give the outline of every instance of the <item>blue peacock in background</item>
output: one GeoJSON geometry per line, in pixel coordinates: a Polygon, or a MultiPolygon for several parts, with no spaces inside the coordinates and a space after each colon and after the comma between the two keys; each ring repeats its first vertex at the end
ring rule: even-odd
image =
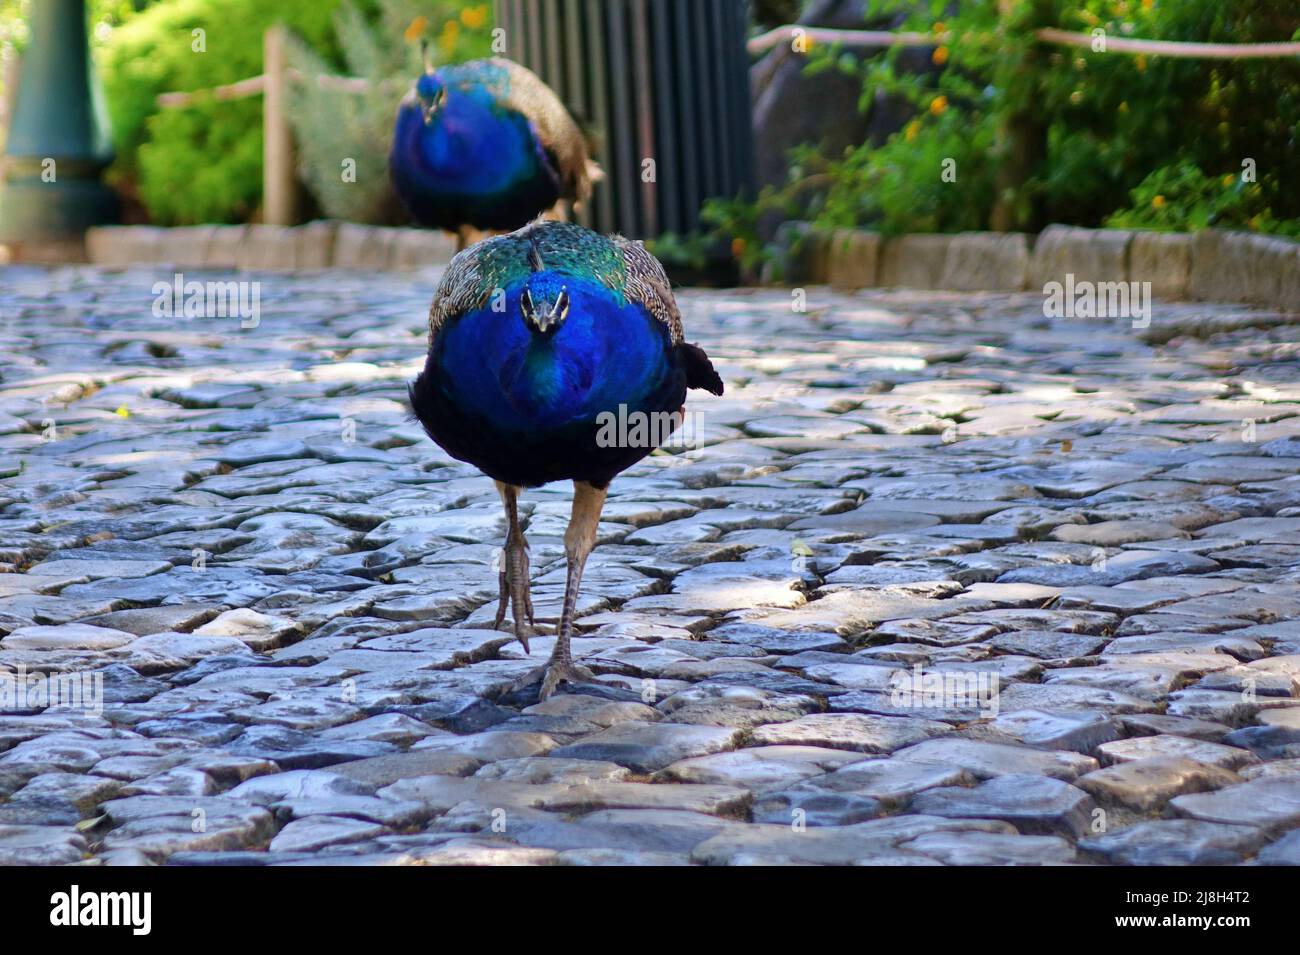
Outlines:
{"type": "Polygon", "coordinates": [[[563,200],[576,204],[585,201],[602,172],[589,156],[589,142],[560,99],[541,79],[523,66],[501,57],[426,69],[399,106],[389,162],[390,180],[414,220],[421,225],[459,233],[465,245],[468,229],[499,232],[517,230],[563,200]]]}
{"type": "Polygon", "coordinates": [[[562,681],[592,681],[591,671],[572,663],[570,641],[579,586],[611,479],[654,450],[654,445],[623,434],[611,442],[602,421],[663,420],[683,410],[688,387],[722,395],[724,385],[702,348],[684,341],[680,314],[662,265],[638,242],[600,235],[571,223],[539,221],[511,234],[485,240],[456,255],[437,288],[430,311],[430,342],[424,369],[410,388],[411,405],[430,437],[452,456],[470,463],[495,480],[506,511],[508,530],[495,626],[499,627],[510,604],[515,634],[526,650],[535,625],[529,591],[527,547],[516,508],[521,489],[559,480],[574,481],[573,510],[564,540],[569,569],[555,648],[549,662],[520,681],[519,688],[540,680],[543,699],[562,681]]]}

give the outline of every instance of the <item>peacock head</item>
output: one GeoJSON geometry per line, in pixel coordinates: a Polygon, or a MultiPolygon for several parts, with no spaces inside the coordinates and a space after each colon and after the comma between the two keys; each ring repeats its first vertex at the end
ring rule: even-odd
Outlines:
{"type": "Polygon", "coordinates": [[[524,320],[529,327],[544,336],[554,335],[567,317],[570,307],[570,294],[561,277],[551,273],[532,274],[520,297],[520,307],[524,320]]]}
{"type": "Polygon", "coordinates": [[[415,90],[422,111],[423,119],[426,124],[430,123],[446,102],[447,94],[447,88],[435,71],[429,70],[420,76],[416,83],[415,90]]]}

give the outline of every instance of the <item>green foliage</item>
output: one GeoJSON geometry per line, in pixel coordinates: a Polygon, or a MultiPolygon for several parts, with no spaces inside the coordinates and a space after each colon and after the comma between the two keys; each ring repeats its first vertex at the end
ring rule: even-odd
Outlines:
{"type": "MultiPolygon", "coordinates": [[[[262,121],[260,97],[224,101],[206,100],[161,110],[155,101],[159,93],[208,89],[257,75],[262,72],[263,33],[272,23],[284,22],[301,41],[294,49],[295,64],[309,72],[337,74],[346,67],[355,74],[377,80],[415,70],[402,34],[422,15],[438,56],[481,56],[491,34],[485,0],[358,0],[345,8],[336,0],[158,0],[135,14],[151,0],[95,0],[97,21],[107,26],[100,56],[118,155],[109,177],[128,197],[139,198],[152,221],[162,224],[248,221],[261,203],[262,121]],[[194,50],[195,29],[204,30],[205,52],[194,50]]],[[[358,183],[365,169],[382,174],[383,165],[360,161],[378,152],[401,91],[385,89],[361,96],[331,91],[328,97],[297,96],[296,104],[309,103],[316,131],[327,130],[307,142],[303,162],[314,191],[323,196],[321,172],[327,164],[310,160],[319,139],[330,153],[331,180],[338,183],[341,157],[358,157],[358,183]]],[[[334,211],[375,209],[372,196],[325,204],[334,211]]]]}
{"type": "MultiPolygon", "coordinates": [[[[297,144],[300,175],[324,213],[330,217],[370,223],[395,223],[407,220],[388,180],[387,163],[397,105],[422,68],[419,39],[431,39],[428,56],[432,62],[449,62],[489,55],[491,30],[486,3],[472,4],[418,0],[380,0],[377,17],[369,18],[349,1],[338,9],[336,31],[349,73],[369,81],[365,92],[352,92],[309,82],[291,87],[290,116],[297,144]],[[346,160],[353,162],[355,178],[343,173],[346,160]]],[[[326,63],[303,43],[291,47],[290,64],[307,77],[330,72],[326,63]]]]}
{"type": "Polygon", "coordinates": [[[1272,190],[1272,184],[1245,181],[1241,172],[1230,172],[1220,176],[1207,176],[1192,163],[1185,161],[1172,166],[1160,167],[1131,192],[1132,205],[1110,216],[1105,223],[1110,227],[1184,231],[1215,227],[1300,236],[1300,219],[1276,220],[1266,204],[1266,197],[1272,190]]]}
{"type": "Polygon", "coordinates": [[[118,157],[109,177],[127,196],[138,195],[153,221],[162,224],[247,221],[261,201],[261,98],[204,102],[163,110],[155,99],[161,92],[200,90],[244,79],[262,72],[263,31],[275,22],[284,22],[332,60],[337,60],[331,18],[335,0],[280,0],[272,5],[258,0],[172,0],[154,5],[113,30],[103,45],[101,63],[118,157]],[[204,52],[196,51],[195,29],[203,30],[204,52]]]}
{"type": "Polygon", "coordinates": [[[1300,132],[1300,60],[1293,58],[1217,60],[1174,59],[1043,43],[1033,35],[1042,26],[1115,37],[1230,43],[1282,41],[1300,37],[1300,8],[1270,0],[1022,0],[1003,13],[1001,0],[967,0],[954,8],[944,0],[870,0],[868,15],[907,14],[899,29],[935,33],[929,52],[935,69],[923,74],[905,71],[899,46],[861,59],[835,47],[813,48],[807,71],[839,70],[863,79],[863,109],[880,90],[905,98],[917,117],[878,149],[864,143],[840,156],[821,156],[807,149],[794,152],[789,186],[760,198],[754,216],[798,208],[820,228],[867,225],[887,233],[1002,228],[1036,230],[1053,221],[1094,227],[1106,222],[1190,229],[1208,224],[1235,225],[1267,231],[1292,231],[1300,213],[1300,193],[1291,182],[1300,132]],[[1256,160],[1259,182],[1225,188],[1221,176],[1240,171],[1246,157],[1256,160]],[[942,181],[944,160],[955,162],[956,182],[942,181]]]}

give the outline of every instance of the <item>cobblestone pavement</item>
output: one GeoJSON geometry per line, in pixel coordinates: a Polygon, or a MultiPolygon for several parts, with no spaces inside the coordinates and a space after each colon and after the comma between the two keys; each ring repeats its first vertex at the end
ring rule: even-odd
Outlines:
{"type": "MultiPolygon", "coordinates": [[[[805,314],[785,291],[683,292],[688,333],[714,356],[729,388],[724,399],[696,398],[705,446],[655,455],[615,482],[584,586],[577,653],[604,686],[568,688],[544,704],[506,689],[550,651],[551,637],[535,640],[532,657],[491,625],[504,520],[491,482],[444,456],[406,415],[403,390],[421,362],[432,276],[263,276],[257,327],[231,319],[154,317],[156,271],[0,271],[0,659],[10,712],[0,716],[0,862],[660,863],[1300,863],[1300,319],[1220,305],[1157,303],[1147,329],[1123,320],[1045,320],[1040,296],[809,291],[805,314]],[[102,709],[68,699],[74,670],[102,678],[102,709]],[[64,706],[44,708],[39,693],[59,689],[64,706]]],[[[538,616],[554,620],[562,592],[567,485],[525,494],[538,616]]]]}

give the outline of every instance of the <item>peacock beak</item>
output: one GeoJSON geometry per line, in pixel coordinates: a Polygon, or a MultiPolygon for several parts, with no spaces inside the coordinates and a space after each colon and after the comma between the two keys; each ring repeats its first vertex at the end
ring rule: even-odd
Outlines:
{"type": "Polygon", "coordinates": [[[533,324],[537,331],[547,336],[557,330],[561,323],[561,318],[557,316],[554,310],[552,310],[544,315],[537,315],[534,317],[533,324]]]}

